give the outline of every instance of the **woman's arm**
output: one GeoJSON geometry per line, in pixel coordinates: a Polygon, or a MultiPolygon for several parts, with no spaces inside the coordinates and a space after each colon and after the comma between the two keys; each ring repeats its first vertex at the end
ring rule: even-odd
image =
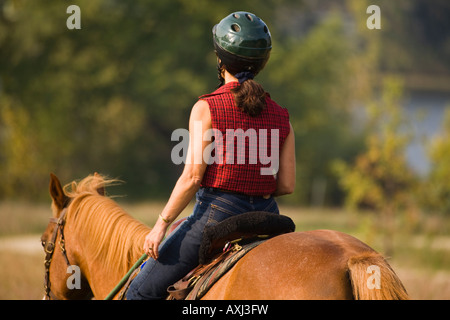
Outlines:
{"type": "Polygon", "coordinates": [[[205,131],[211,128],[211,119],[208,102],[200,99],[193,107],[190,117],[189,124],[189,144],[185,167],[175,186],[169,199],[166,205],[152,230],[147,236],[144,243],[144,252],[148,253],[151,258],[158,259],[158,247],[165,235],[167,229],[171,222],[173,222],[189,203],[199,188],[207,165],[203,158],[203,151],[210,141],[203,141],[203,135],[205,131]],[[199,129],[201,124],[201,132],[199,129]]]}
{"type": "Polygon", "coordinates": [[[287,194],[291,194],[294,190],[296,181],[296,171],[295,148],[295,138],[293,128],[290,123],[290,131],[282,147],[280,154],[280,161],[279,170],[277,174],[277,189],[273,195],[275,196],[279,196],[287,194]]]}

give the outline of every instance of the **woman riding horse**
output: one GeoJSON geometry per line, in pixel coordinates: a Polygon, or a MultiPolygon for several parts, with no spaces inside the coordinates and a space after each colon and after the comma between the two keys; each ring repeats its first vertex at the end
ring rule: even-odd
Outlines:
{"type": "Polygon", "coordinates": [[[220,86],[214,93],[201,96],[192,109],[189,121],[190,140],[185,167],[156,223],[145,239],[143,250],[150,258],[130,286],[127,293],[127,299],[164,299],[167,295],[167,287],[183,277],[199,263],[199,249],[205,227],[215,224],[231,216],[251,211],[261,211],[280,213],[274,197],[292,193],[295,185],[295,154],[294,133],[289,121],[288,111],[275,103],[259,84],[253,79],[264,67],[269,58],[272,45],[270,32],[266,24],[254,14],[247,12],[235,12],[222,19],[213,29],[213,41],[217,57],[220,86]],[[163,241],[167,229],[189,203],[196,194],[196,202],[193,213],[163,241]],[[215,150],[214,161],[203,156],[211,140],[204,139],[207,132],[213,132],[215,150]],[[193,128],[201,122],[201,132],[193,128]],[[267,162],[268,153],[270,158],[276,164],[267,162]],[[236,137],[239,144],[233,143],[236,137]]]}

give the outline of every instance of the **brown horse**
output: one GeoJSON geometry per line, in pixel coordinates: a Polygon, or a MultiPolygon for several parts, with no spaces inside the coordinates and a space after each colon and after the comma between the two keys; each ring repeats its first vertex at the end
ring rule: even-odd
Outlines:
{"type": "MultiPolygon", "coordinates": [[[[407,293],[398,277],[382,256],[356,238],[337,231],[327,230],[316,230],[307,232],[295,232],[275,237],[263,243],[248,253],[223,277],[210,290],[202,299],[408,299],[407,293]]],[[[141,255],[144,238],[150,229],[130,216],[111,199],[105,195],[104,187],[115,181],[105,179],[96,173],[78,182],[72,182],[63,189],[57,177],[51,174],[50,193],[52,198],[53,217],[41,239],[47,254],[46,273],[47,297],[57,299],[79,299],[90,298],[103,299],[115,286],[128,270],[141,255]],[[72,281],[73,269],[68,269],[68,265],[78,266],[80,280],[78,287],[74,287],[72,281]]]]}

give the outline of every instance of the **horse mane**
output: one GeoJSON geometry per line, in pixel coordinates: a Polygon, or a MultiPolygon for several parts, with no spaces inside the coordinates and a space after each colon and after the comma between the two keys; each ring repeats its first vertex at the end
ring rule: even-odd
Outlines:
{"type": "Polygon", "coordinates": [[[120,276],[124,275],[143,253],[142,249],[144,237],[151,230],[142,223],[136,220],[127,213],[113,200],[105,194],[105,187],[117,184],[121,181],[114,179],[109,179],[96,173],[85,178],[78,182],[74,181],[64,187],[64,191],[71,200],[67,213],[67,224],[71,225],[83,241],[83,251],[87,254],[86,258],[95,260],[104,265],[107,273],[111,275],[119,273],[120,276]]]}

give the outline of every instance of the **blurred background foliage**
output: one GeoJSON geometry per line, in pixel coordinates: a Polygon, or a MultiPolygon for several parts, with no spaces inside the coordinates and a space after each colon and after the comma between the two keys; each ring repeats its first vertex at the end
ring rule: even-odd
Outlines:
{"type": "Polygon", "coordinates": [[[47,186],[50,172],[55,172],[64,183],[98,172],[127,181],[119,192],[131,200],[167,198],[182,169],[171,162],[170,153],[176,142],[171,142],[171,133],[178,128],[187,128],[189,113],[198,96],[213,91],[218,83],[211,33],[212,26],[232,11],[247,10],[259,15],[268,25],[273,37],[273,49],[269,63],[257,79],[278,103],[288,108],[296,135],[297,161],[297,187],[295,193],[282,201],[293,204],[368,207],[389,212],[400,206],[415,205],[450,213],[450,156],[449,147],[450,133],[448,116],[442,134],[428,147],[433,168],[426,177],[418,177],[408,165],[404,152],[408,139],[408,126],[403,123],[401,100],[407,90],[420,88],[448,90],[450,70],[450,6],[447,0],[421,0],[375,1],[357,0],[323,1],[294,0],[236,1],[179,0],[153,1],[77,0],[72,2],[81,8],[81,30],[68,30],[66,26],[68,4],[64,1],[22,0],[0,0],[0,199],[48,200],[47,186]],[[382,30],[368,30],[366,9],[372,3],[381,7],[382,30]]]}

